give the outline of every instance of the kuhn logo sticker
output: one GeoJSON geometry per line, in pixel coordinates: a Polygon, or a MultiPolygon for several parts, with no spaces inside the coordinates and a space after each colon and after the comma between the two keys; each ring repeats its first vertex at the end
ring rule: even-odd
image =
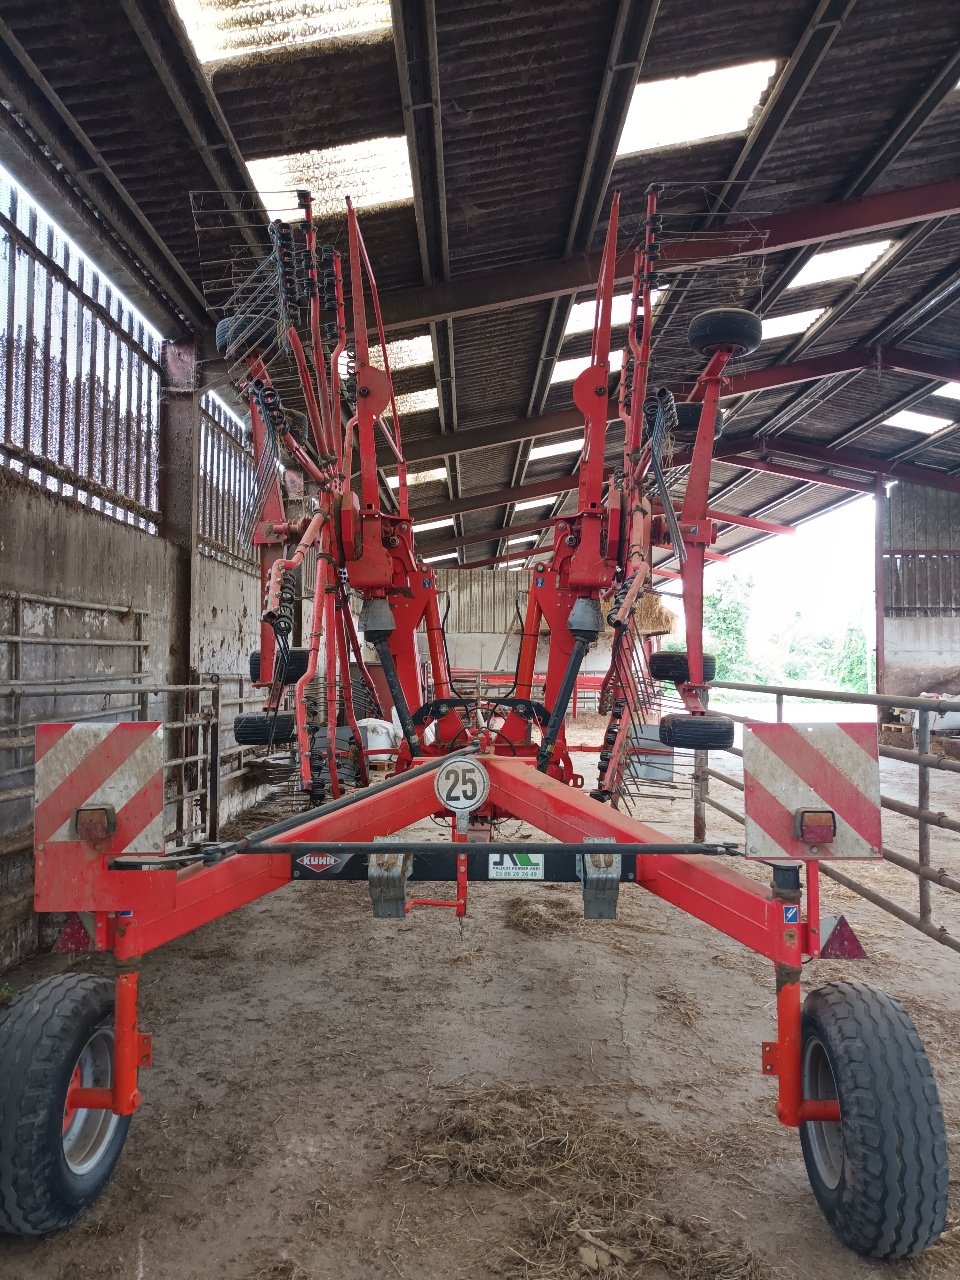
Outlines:
{"type": "Polygon", "coordinates": [[[319,854],[311,853],[296,859],[297,863],[312,871],[324,871],[339,865],[340,859],[334,855],[326,854],[319,854]]]}

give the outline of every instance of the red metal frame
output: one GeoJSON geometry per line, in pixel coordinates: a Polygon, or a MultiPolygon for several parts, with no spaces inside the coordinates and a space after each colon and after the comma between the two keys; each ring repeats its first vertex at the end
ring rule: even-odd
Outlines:
{"type": "MultiPolygon", "coordinates": [[[[279,410],[266,422],[255,397],[271,386],[269,370],[256,350],[245,360],[257,461],[274,431],[318,489],[313,514],[294,524],[286,519],[280,482],[272,483],[256,531],[265,601],[261,643],[261,679],[268,709],[279,707],[284,688],[274,678],[275,630],[286,578],[313,549],[318,555],[308,670],[293,692],[303,786],[315,785],[312,757],[321,741],[334,799],[344,786],[338,767],[336,736],[338,689],[344,699],[346,721],[358,732],[348,689],[351,658],[372,688],[348,605],[347,587],[369,604],[385,602],[394,625],[385,643],[408,711],[420,709],[425,699],[416,631],[425,629],[433,696],[399,752],[394,782],[345,808],[312,810],[278,836],[261,835],[264,844],[283,844],[285,851],[248,853],[252,836],[219,861],[164,872],[110,869],[110,841],[93,847],[79,841],[58,846],[58,881],[38,876],[37,908],[92,911],[95,947],[128,962],[291,881],[290,845],[347,840],[370,842],[447,811],[437,801],[432,772],[411,771],[415,756],[438,756],[472,743],[490,778],[490,794],[478,818],[517,817],[562,842],[608,837],[619,843],[664,844],[663,834],[584,791],[560,728],[553,752],[539,762],[530,715],[513,706],[497,728],[456,706],[433,571],[416,554],[408,510],[405,466],[379,299],[355,213],[348,205],[347,218],[357,396],[355,410],[342,428],[338,360],[347,340],[339,256],[333,255],[338,338],[328,355],[311,293],[309,362],[294,329],[286,334],[307,404],[313,444],[297,443],[279,410]],[[377,439],[386,440],[399,466],[398,512],[383,508],[376,462],[377,439]],[[310,722],[305,696],[322,663],[326,722],[322,730],[310,722]],[[372,365],[367,334],[373,327],[380,337],[384,369],[372,365]],[[353,451],[359,451],[359,494],[351,483],[353,451]],[[367,289],[375,320],[367,323],[367,289]]],[[[651,348],[652,292],[657,261],[657,190],[650,189],[644,243],[635,257],[630,387],[618,397],[626,432],[623,466],[614,478],[605,474],[612,293],[616,270],[619,196],[613,202],[602,263],[589,368],[574,382],[574,396],[585,422],[576,514],[554,522],[553,548],[537,553],[520,644],[513,697],[527,703],[533,700],[541,626],[551,634],[542,701],[553,709],[569,681],[577,646],[567,621],[575,604],[616,598],[615,622],[622,624],[656,571],[651,567],[653,518],[646,482],[651,460],[642,418],[651,348]]],[[[836,1104],[803,1101],[800,1076],[800,966],[820,950],[816,862],[809,864],[806,918],[799,915],[800,892],[785,894],[704,856],[640,855],[635,858],[635,883],[774,962],[777,985],[777,1040],[763,1049],[763,1071],[779,1078],[778,1116],[785,1125],[838,1117],[836,1104]]],[[[714,418],[731,351],[718,351],[689,394],[702,406],[679,523],[686,555],[682,569],[691,682],[680,689],[689,711],[702,714],[702,571],[719,521],[734,517],[710,510],[708,498],[714,418]]],[[[118,977],[115,1068],[113,1090],[71,1090],[70,1106],[107,1106],[128,1115],[139,1101],[135,1072],[149,1060],[149,1044],[136,1025],[137,974],[118,977]]],[[[457,857],[455,898],[416,898],[410,904],[466,911],[468,866],[466,850],[457,857]]],[[[310,202],[303,202],[308,283],[317,284],[317,257],[310,202]]],[[[624,726],[619,727],[613,752],[623,750],[624,726]]]]}

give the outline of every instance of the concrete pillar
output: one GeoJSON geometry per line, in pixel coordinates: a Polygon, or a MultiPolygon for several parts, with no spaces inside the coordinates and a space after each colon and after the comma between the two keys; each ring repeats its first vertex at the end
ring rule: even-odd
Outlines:
{"type": "Polygon", "coordinates": [[[177,553],[173,596],[168,603],[173,638],[167,666],[167,677],[172,683],[185,684],[191,680],[191,625],[193,610],[193,577],[198,548],[198,533],[200,450],[199,407],[201,392],[198,386],[196,342],[192,337],[163,343],[162,356],[158,472],[160,535],[173,545],[177,553]]]}

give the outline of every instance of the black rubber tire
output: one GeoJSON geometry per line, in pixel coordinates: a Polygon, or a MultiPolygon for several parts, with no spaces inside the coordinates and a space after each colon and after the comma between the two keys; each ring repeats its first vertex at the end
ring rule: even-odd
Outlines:
{"type": "Polygon", "coordinates": [[[67,1227],[76,1220],[100,1194],[110,1177],[125,1144],[131,1117],[119,1117],[92,1169],[81,1174],[69,1167],[64,1152],[64,1108],[72,1074],[84,1049],[96,1031],[113,1022],[114,983],[90,974],[69,973],[48,978],[25,989],[0,1016],[0,1232],[23,1236],[43,1235],[67,1227]]]}
{"type": "MultiPolygon", "coordinates": [[[[306,673],[309,661],[309,649],[301,648],[291,648],[289,653],[283,681],[284,685],[293,685],[306,673]]],[[[249,662],[250,679],[254,683],[259,683],[260,675],[260,653],[258,649],[250,653],[249,662]]]]}
{"type": "Polygon", "coordinates": [[[726,716],[709,712],[703,715],[673,714],[662,716],[659,727],[659,736],[661,743],[674,748],[696,750],[725,750],[733,745],[735,729],[734,722],[726,716]]]}
{"type": "Polygon", "coordinates": [[[241,313],[220,320],[216,327],[215,341],[218,352],[223,358],[228,356],[232,359],[240,359],[253,350],[267,348],[277,342],[277,318],[267,315],[250,315],[241,313]]]}
{"type": "Polygon", "coordinates": [[[860,982],[834,982],[809,993],[803,1007],[802,1039],[806,1097],[839,1097],[841,1126],[806,1124],[800,1127],[800,1140],[810,1182],[822,1210],[844,1245],[863,1256],[885,1259],[912,1257],[935,1243],[944,1229],[948,1192],[948,1162],[945,1130],[940,1100],[930,1063],[912,1020],[900,1003],[886,994],[860,982]],[[823,1178],[816,1153],[823,1148],[823,1130],[832,1130],[831,1141],[839,1148],[836,1186],[823,1178]],[[826,1088],[810,1089],[811,1082],[818,1079],[825,1058],[833,1081],[826,1088]]]}
{"type": "MultiPolygon", "coordinates": [[[[660,651],[651,655],[649,662],[650,677],[658,681],[670,681],[678,685],[689,681],[689,669],[686,651],[660,651]]],[[[713,654],[703,653],[703,679],[708,682],[714,680],[716,675],[716,660],[713,654]]]]}
{"type": "MultiPolygon", "coordinates": [[[[682,402],[677,402],[675,406],[677,412],[678,426],[673,432],[675,439],[686,440],[694,440],[699,426],[702,405],[698,403],[682,402]]],[[[725,421],[722,409],[718,408],[714,428],[714,439],[718,439],[722,434],[725,421]]]]}
{"type": "MultiPolygon", "coordinates": [[[[270,733],[273,716],[270,714],[262,713],[247,713],[236,716],[234,720],[234,736],[237,744],[243,746],[261,746],[270,744],[270,733]]],[[[296,741],[295,714],[281,711],[277,715],[272,741],[274,745],[285,745],[296,741]]]]}
{"type": "Polygon", "coordinates": [[[687,336],[690,347],[700,355],[709,357],[720,349],[731,349],[735,355],[748,355],[758,348],[762,339],[762,326],[760,318],[754,313],[740,308],[716,308],[700,313],[690,323],[687,336]]]}

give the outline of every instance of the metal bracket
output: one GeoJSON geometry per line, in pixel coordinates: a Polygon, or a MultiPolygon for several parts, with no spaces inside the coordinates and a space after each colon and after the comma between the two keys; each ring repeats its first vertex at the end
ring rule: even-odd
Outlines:
{"type": "Polygon", "coordinates": [[[391,853],[371,854],[368,859],[368,882],[375,918],[403,918],[406,910],[406,896],[405,885],[410,873],[413,854],[396,851],[391,853]]]}
{"type": "Polygon", "coordinates": [[[137,1032],[137,1066],[140,1068],[148,1068],[153,1066],[153,1056],[152,1033],[137,1032]]]}
{"type": "MultiPolygon", "coordinates": [[[[578,871],[582,884],[585,919],[616,919],[621,873],[621,854],[609,852],[585,853],[577,856],[578,871]]],[[[586,839],[584,844],[617,844],[612,837],[586,839]]]]}
{"type": "Polygon", "coordinates": [[[779,1042],[762,1042],[762,1073],[766,1075],[775,1076],[779,1075],[779,1051],[780,1047],[779,1042]]]}

